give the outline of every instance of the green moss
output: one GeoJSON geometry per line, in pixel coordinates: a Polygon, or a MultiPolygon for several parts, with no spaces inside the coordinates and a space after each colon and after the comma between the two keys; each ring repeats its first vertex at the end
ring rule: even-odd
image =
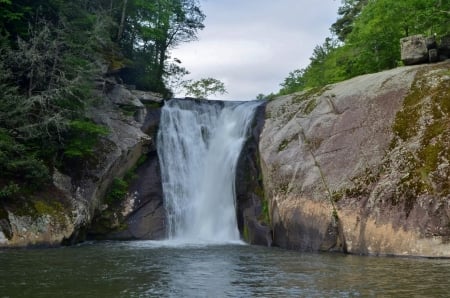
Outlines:
{"type": "Polygon", "coordinates": [[[262,211],[259,217],[258,218],[259,221],[267,225],[270,225],[271,221],[270,220],[270,213],[269,206],[267,198],[263,197],[261,197],[262,211]]]}
{"type": "Polygon", "coordinates": [[[248,244],[250,241],[249,230],[247,225],[245,224],[244,225],[243,234],[244,242],[245,240],[248,244]]]}
{"type": "Polygon", "coordinates": [[[330,86],[325,86],[323,87],[315,87],[301,92],[293,96],[293,102],[295,103],[299,103],[307,100],[312,98],[313,97],[318,97],[322,95],[325,91],[329,90],[330,86]]]}
{"type": "Polygon", "coordinates": [[[337,191],[333,191],[331,196],[332,196],[333,201],[336,202],[340,201],[345,195],[346,194],[346,190],[341,190],[343,189],[337,191]]]}
{"type": "Polygon", "coordinates": [[[45,201],[40,200],[34,202],[34,207],[37,212],[39,215],[43,215],[47,214],[49,215],[56,216],[62,213],[63,213],[63,208],[62,204],[58,202],[53,200],[49,202],[45,202],[45,201]]]}
{"type": "Polygon", "coordinates": [[[145,102],[144,105],[147,109],[156,109],[161,108],[161,103],[155,102],[145,102]]]}
{"type": "Polygon", "coordinates": [[[289,144],[290,141],[286,139],[285,139],[279,144],[278,148],[278,152],[280,152],[286,149],[286,148],[289,144]]]}
{"type": "Polygon", "coordinates": [[[56,200],[52,199],[53,200],[37,200],[33,202],[34,206],[33,205],[35,212],[35,216],[38,217],[45,215],[49,215],[50,216],[54,219],[61,224],[64,224],[66,221],[64,208],[62,204],[56,200]]]}
{"type": "Polygon", "coordinates": [[[126,196],[128,192],[128,184],[125,180],[117,178],[115,178],[106,196],[105,201],[108,204],[112,204],[121,202],[126,196]]]}
{"type": "Polygon", "coordinates": [[[405,141],[411,138],[416,135],[418,131],[421,108],[420,101],[424,96],[421,90],[416,84],[420,84],[415,80],[411,89],[410,93],[405,97],[403,105],[403,109],[396,113],[396,117],[394,121],[393,128],[394,133],[400,138],[405,141]]]}
{"type": "Polygon", "coordinates": [[[418,121],[420,117],[420,110],[416,107],[405,107],[403,110],[397,113],[393,127],[394,132],[401,140],[405,141],[416,135],[418,130],[418,121]]]}
{"type": "MultiPolygon", "coordinates": [[[[449,173],[437,174],[438,166],[450,158],[450,145],[449,141],[450,129],[449,115],[450,111],[450,83],[448,79],[440,79],[441,75],[448,75],[448,70],[434,69],[425,76],[423,72],[417,73],[409,94],[404,101],[403,109],[397,113],[393,128],[397,137],[405,141],[414,137],[420,142],[419,148],[413,151],[407,163],[408,168],[404,169],[409,173],[400,181],[397,191],[401,197],[393,203],[403,202],[407,216],[420,195],[427,193],[443,196],[450,194],[450,184],[448,178],[449,173]],[[439,80],[439,84],[430,84],[431,81],[439,80]]],[[[397,144],[395,139],[390,149],[396,148],[397,144]]]]}
{"type": "Polygon", "coordinates": [[[99,138],[108,134],[109,130],[104,126],[96,124],[89,120],[75,120],[70,122],[70,131],[67,139],[67,143],[64,149],[64,153],[66,157],[70,159],[74,159],[78,160],[87,158],[94,155],[96,145],[99,143],[99,138]]]}
{"type": "Polygon", "coordinates": [[[148,155],[144,154],[145,155],[140,156],[137,162],[136,163],[135,168],[134,166],[134,171],[139,167],[143,165],[148,159],[148,155]]]}
{"type": "Polygon", "coordinates": [[[127,116],[134,116],[136,112],[137,112],[139,108],[135,106],[131,105],[121,105],[119,106],[123,113],[127,116]]]}
{"type": "Polygon", "coordinates": [[[301,110],[301,111],[304,115],[308,115],[317,107],[318,103],[316,98],[312,98],[305,104],[301,110]]]}
{"type": "Polygon", "coordinates": [[[423,166],[423,170],[424,170],[427,176],[428,176],[428,174],[436,170],[440,160],[439,155],[443,150],[444,149],[442,143],[439,142],[434,144],[429,144],[423,147],[419,152],[419,157],[421,162],[423,166]]]}
{"type": "Polygon", "coordinates": [[[288,139],[283,139],[279,145],[278,148],[278,152],[280,152],[286,149],[291,142],[297,139],[298,139],[298,134],[296,134],[294,135],[288,139]]]}

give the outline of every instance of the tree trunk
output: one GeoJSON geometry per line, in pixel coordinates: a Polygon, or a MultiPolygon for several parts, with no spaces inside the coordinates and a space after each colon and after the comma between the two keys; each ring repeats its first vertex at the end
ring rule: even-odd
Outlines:
{"type": "Polygon", "coordinates": [[[128,0],[123,0],[123,4],[121,18],[118,31],[117,37],[117,41],[120,41],[124,30],[126,12],[127,4],[128,0]]]}

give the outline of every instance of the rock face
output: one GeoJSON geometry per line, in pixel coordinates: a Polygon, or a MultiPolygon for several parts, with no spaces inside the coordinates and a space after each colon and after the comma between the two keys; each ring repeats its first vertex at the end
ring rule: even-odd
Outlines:
{"type": "Polygon", "coordinates": [[[271,246],[272,238],[268,214],[268,207],[264,197],[264,191],[261,172],[260,173],[258,147],[260,134],[264,125],[265,105],[260,105],[255,112],[255,118],[252,127],[251,135],[244,146],[238,161],[236,175],[236,190],[237,212],[238,227],[245,240],[249,243],[258,245],[271,246]]]}
{"type": "Polygon", "coordinates": [[[147,108],[147,117],[141,129],[153,139],[147,150],[145,162],[138,166],[133,173],[135,177],[130,184],[128,191],[128,195],[123,202],[117,206],[108,206],[114,208],[108,208],[98,213],[88,231],[87,239],[94,239],[125,240],[157,240],[166,237],[165,220],[166,216],[163,204],[163,195],[159,162],[155,141],[158,128],[160,116],[160,108],[152,108],[147,108]]]}
{"type": "Polygon", "coordinates": [[[341,251],[358,254],[450,257],[450,137],[450,126],[448,120],[450,109],[450,75],[448,71],[450,61],[438,64],[398,68],[380,73],[362,76],[317,90],[312,90],[278,98],[267,105],[266,120],[259,147],[266,195],[269,201],[274,244],[282,247],[312,251],[341,251]]]}
{"type": "Polygon", "coordinates": [[[80,239],[84,239],[84,229],[90,225],[94,216],[102,207],[102,200],[115,177],[122,177],[129,169],[133,167],[142,155],[147,153],[152,141],[150,136],[141,131],[146,110],[138,98],[129,91],[125,87],[110,80],[106,80],[99,83],[97,92],[103,100],[90,113],[95,122],[108,128],[109,132],[107,136],[100,139],[92,158],[73,165],[62,173],[54,169],[53,179],[54,185],[48,189],[29,198],[19,198],[14,202],[0,207],[0,247],[41,246],[59,245],[63,243],[72,243],[80,239]]]}

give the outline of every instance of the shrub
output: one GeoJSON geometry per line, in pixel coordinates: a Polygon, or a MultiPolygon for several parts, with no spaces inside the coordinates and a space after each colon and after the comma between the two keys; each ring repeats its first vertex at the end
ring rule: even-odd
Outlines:
{"type": "Polygon", "coordinates": [[[98,136],[103,136],[108,134],[108,129],[103,126],[96,124],[91,121],[85,120],[75,120],[70,122],[69,127],[68,139],[64,149],[64,153],[66,157],[73,158],[83,158],[92,155],[94,148],[98,141],[98,136]]]}
{"type": "Polygon", "coordinates": [[[106,203],[111,204],[115,203],[120,202],[124,199],[128,192],[128,184],[125,180],[117,178],[115,178],[105,199],[106,203]]]}

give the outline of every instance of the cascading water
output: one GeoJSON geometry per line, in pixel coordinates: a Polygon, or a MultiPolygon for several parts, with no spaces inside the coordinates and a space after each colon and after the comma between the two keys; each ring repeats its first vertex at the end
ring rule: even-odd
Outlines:
{"type": "Polygon", "coordinates": [[[165,205],[168,223],[167,227],[169,239],[173,239],[191,242],[213,243],[238,241],[240,237],[237,226],[235,202],[235,175],[237,161],[248,134],[255,111],[260,102],[221,102],[172,99],[166,103],[162,110],[157,146],[160,161],[165,205]]]}

